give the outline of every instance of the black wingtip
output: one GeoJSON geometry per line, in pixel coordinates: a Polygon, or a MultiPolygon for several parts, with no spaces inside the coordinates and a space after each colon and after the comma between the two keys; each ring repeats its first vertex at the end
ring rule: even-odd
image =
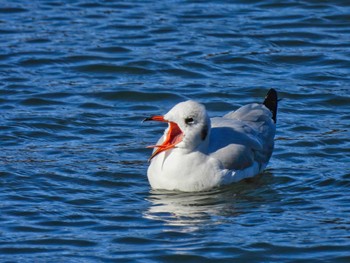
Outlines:
{"type": "Polygon", "coordinates": [[[263,103],[271,112],[273,116],[272,117],[272,118],[276,124],[277,119],[277,115],[278,99],[277,93],[275,89],[271,88],[268,92],[263,103]]]}

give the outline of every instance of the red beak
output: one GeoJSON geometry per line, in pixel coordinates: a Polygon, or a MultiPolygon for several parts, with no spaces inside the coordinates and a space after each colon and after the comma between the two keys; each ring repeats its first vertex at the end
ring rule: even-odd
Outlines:
{"type": "Polygon", "coordinates": [[[152,121],[167,122],[169,125],[168,131],[166,135],[166,137],[164,141],[161,145],[155,145],[146,147],[149,148],[157,148],[153,153],[149,159],[149,161],[157,155],[162,152],[171,149],[175,147],[175,145],[182,141],[183,137],[183,134],[181,130],[178,125],[174,122],[169,121],[165,120],[163,116],[154,116],[147,118],[143,121],[152,121]]]}

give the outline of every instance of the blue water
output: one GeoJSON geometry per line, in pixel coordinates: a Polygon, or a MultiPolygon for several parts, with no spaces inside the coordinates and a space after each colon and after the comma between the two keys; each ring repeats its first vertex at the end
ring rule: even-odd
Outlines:
{"type": "Polygon", "coordinates": [[[0,12],[0,262],[350,262],[350,1],[345,1],[203,1],[53,1],[49,0],[25,1],[1,0],[0,12]],[[164,114],[176,103],[191,98],[205,104],[211,116],[219,116],[244,104],[261,101],[271,86],[279,92],[280,100],[275,150],[266,172],[256,177],[231,186],[202,193],[181,193],[150,190],[146,174],[150,150],[145,147],[156,142],[165,127],[141,122],[142,118],[155,114],[164,114]]]}

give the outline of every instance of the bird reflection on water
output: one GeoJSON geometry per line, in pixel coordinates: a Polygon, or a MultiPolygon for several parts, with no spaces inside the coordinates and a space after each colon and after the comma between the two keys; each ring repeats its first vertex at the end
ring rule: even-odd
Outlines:
{"type": "Polygon", "coordinates": [[[217,188],[210,191],[206,191],[193,193],[179,192],[160,190],[151,190],[147,199],[151,204],[149,208],[143,215],[147,219],[163,221],[166,225],[173,226],[178,226],[185,227],[182,231],[196,231],[204,226],[220,224],[226,223],[228,218],[232,219],[239,216],[244,213],[249,213],[250,209],[267,203],[276,193],[271,193],[272,189],[268,186],[273,177],[268,171],[264,173],[254,177],[229,186],[217,188]]]}

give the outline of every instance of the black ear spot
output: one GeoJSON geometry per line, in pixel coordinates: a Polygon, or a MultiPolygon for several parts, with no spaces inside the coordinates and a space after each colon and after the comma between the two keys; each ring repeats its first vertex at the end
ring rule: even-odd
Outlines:
{"type": "Polygon", "coordinates": [[[194,123],[194,119],[192,117],[189,117],[185,118],[185,123],[188,124],[193,124],[194,123]]]}
{"type": "Polygon", "coordinates": [[[201,139],[204,141],[206,138],[208,134],[208,127],[206,126],[202,129],[201,134],[201,139]]]}

